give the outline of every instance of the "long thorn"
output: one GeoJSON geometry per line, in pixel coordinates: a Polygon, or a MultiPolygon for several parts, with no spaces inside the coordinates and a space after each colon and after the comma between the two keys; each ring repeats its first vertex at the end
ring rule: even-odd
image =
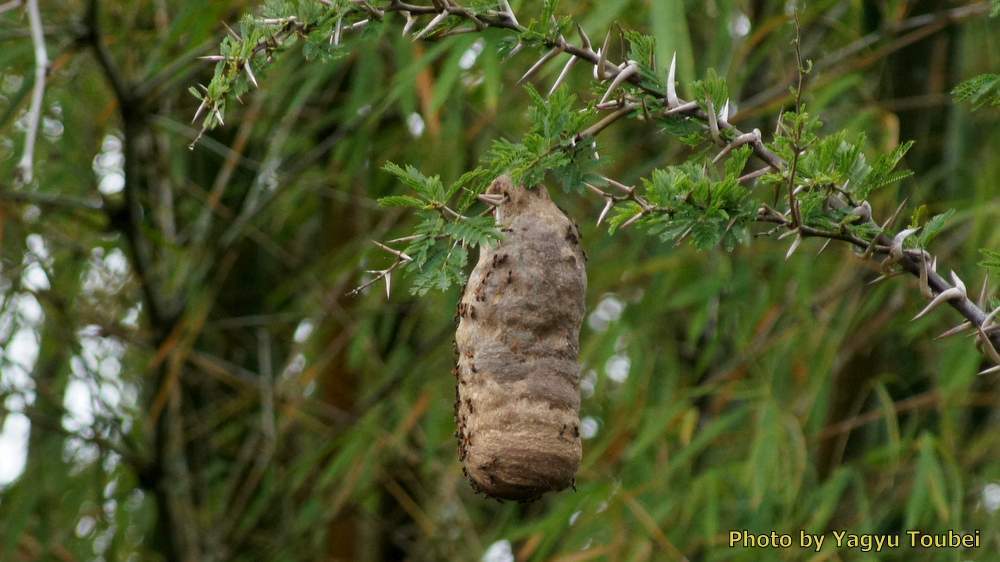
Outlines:
{"type": "Polygon", "coordinates": [[[789,249],[785,256],[786,262],[794,254],[801,244],[803,239],[800,233],[795,239],[789,249]]]}
{"type": "Polygon", "coordinates": [[[509,18],[514,25],[519,27],[520,25],[512,8],[508,0],[500,0],[506,13],[509,18]]]}
{"type": "Polygon", "coordinates": [[[725,125],[729,124],[730,101],[728,98],[719,113],[719,122],[725,125]]]}
{"type": "Polygon", "coordinates": [[[208,99],[207,97],[202,99],[201,103],[197,109],[191,122],[192,124],[196,121],[207,106],[208,99]]]}
{"type": "Polygon", "coordinates": [[[251,63],[248,59],[244,65],[244,70],[245,70],[250,81],[255,88],[260,88],[257,81],[252,70],[251,63]]]}
{"type": "Polygon", "coordinates": [[[502,204],[504,200],[503,196],[499,195],[487,194],[477,194],[477,199],[486,204],[494,207],[502,204]]]}
{"type": "Polygon", "coordinates": [[[638,72],[638,67],[635,63],[631,63],[620,71],[614,79],[602,98],[601,98],[600,103],[604,103],[617,87],[629,78],[638,72]]]}
{"type": "Polygon", "coordinates": [[[676,89],[676,61],[677,57],[676,52],[674,52],[668,72],[667,81],[667,99],[668,107],[672,109],[676,108],[681,104],[676,89]]]}
{"type": "Polygon", "coordinates": [[[604,40],[603,45],[598,51],[598,61],[595,67],[595,79],[599,81],[603,81],[607,78],[604,69],[605,64],[607,61],[607,53],[610,45],[611,31],[609,30],[604,40]]]}
{"type": "Polygon", "coordinates": [[[614,201],[612,198],[608,197],[605,205],[597,220],[596,226],[600,226],[614,205],[614,201]]]}
{"type": "Polygon", "coordinates": [[[827,239],[820,249],[817,253],[817,256],[822,254],[829,246],[832,243],[833,239],[831,238],[832,239],[827,239]]]}
{"type": "Polygon", "coordinates": [[[645,215],[644,211],[641,211],[621,225],[620,229],[624,230],[625,229],[637,221],[645,215]]]}
{"type": "Polygon", "coordinates": [[[552,96],[568,75],[570,71],[579,59],[572,55],[569,60],[568,60],[550,89],[546,97],[552,96]]]}
{"type": "Polygon", "coordinates": [[[692,111],[698,108],[697,102],[692,101],[680,105],[664,112],[664,115],[668,116],[692,111]]]}
{"type": "Polygon", "coordinates": [[[242,39],[239,34],[232,29],[227,23],[223,22],[222,21],[222,25],[226,28],[227,32],[231,34],[233,38],[237,40],[242,42],[242,39]]]}
{"type": "Polygon", "coordinates": [[[727,155],[733,150],[741,146],[755,142],[761,139],[761,133],[759,129],[754,129],[752,132],[741,135],[736,138],[722,149],[719,153],[712,161],[713,164],[717,162],[727,155]]]}
{"type": "Polygon", "coordinates": [[[938,295],[920,312],[911,320],[914,321],[919,319],[946,301],[953,300],[964,296],[958,287],[953,287],[944,291],[938,295]]]}
{"type": "Polygon", "coordinates": [[[402,259],[408,262],[412,261],[412,257],[409,256],[403,252],[392,248],[375,240],[370,241],[377,246],[385,251],[402,259]]]}
{"type": "Polygon", "coordinates": [[[417,21],[408,10],[399,12],[407,19],[403,27],[402,32],[402,36],[404,37],[408,35],[417,21]]]}
{"type": "Polygon", "coordinates": [[[562,47],[557,46],[544,54],[535,64],[531,66],[525,74],[517,81],[517,85],[520,85],[529,79],[548,62],[562,52],[562,47]]]}
{"type": "Polygon", "coordinates": [[[584,50],[588,52],[592,52],[592,44],[590,39],[580,24],[576,22],[576,28],[579,35],[581,39],[582,45],[584,50]]]}
{"type": "Polygon", "coordinates": [[[718,144],[723,144],[720,133],[716,114],[713,101],[710,98],[707,102],[708,110],[707,109],[711,138],[718,144]]]}
{"type": "Polygon", "coordinates": [[[966,321],[942,333],[935,338],[935,340],[939,340],[959,334],[973,327],[971,322],[966,321]]]}
{"type": "Polygon", "coordinates": [[[447,10],[443,10],[443,11],[433,18],[424,29],[414,36],[413,40],[418,40],[423,38],[425,36],[436,27],[449,16],[449,12],[447,10]]]}

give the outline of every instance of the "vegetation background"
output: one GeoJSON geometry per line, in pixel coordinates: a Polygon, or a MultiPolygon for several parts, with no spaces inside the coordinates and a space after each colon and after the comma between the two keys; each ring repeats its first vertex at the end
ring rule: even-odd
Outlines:
{"type": "MultiPolygon", "coordinates": [[[[584,457],[576,488],[525,506],[477,498],[462,477],[454,439],[451,336],[458,289],[414,297],[400,277],[388,302],[380,285],[355,298],[344,295],[390,259],[370,243],[412,227],[412,215],[377,207],[376,197],[403,192],[383,162],[411,163],[450,182],[475,165],[490,142],[527,131],[528,94],[515,83],[538,53],[499,58],[499,30],[423,43],[400,37],[401,18],[380,31],[350,38],[345,57],[308,62],[294,43],[256,76],[261,85],[228,107],[225,126],[208,132],[193,151],[195,100],[186,89],[211,77],[213,64],[196,58],[216,52],[225,28],[257,4],[241,0],[40,1],[50,67],[32,181],[17,179],[35,63],[26,14],[16,0],[0,8],[0,560],[212,561],[217,560],[434,560],[949,561],[995,561],[1000,547],[1000,378],[975,374],[986,365],[969,338],[932,339],[959,319],[950,309],[909,322],[925,303],[910,277],[867,286],[879,273],[836,244],[818,258],[814,241],[785,262],[786,244],[763,238],[729,253],[674,247],[628,229],[610,236],[593,225],[603,202],[552,190],[560,205],[581,224],[589,258],[588,317],[581,335],[584,457]],[[728,530],[792,532],[981,529],[982,549],[867,552],[827,544],[821,553],[728,548],[728,530]]],[[[886,216],[902,201],[958,211],[934,251],[979,292],[979,248],[1000,248],[1000,130],[996,108],[973,112],[948,95],[957,82],[998,68],[1000,29],[985,3],[897,0],[873,2],[817,0],[799,5],[804,55],[815,63],[804,98],[830,131],[866,132],[874,154],[916,140],[904,164],[917,174],[872,199],[878,215],[886,216]]],[[[604,0],[563,3],[559,9],[597,37],[616,24],[653,34],[660,62],[677,51],[682,88],[712,67],[728,79],[741,126],[772,131],[795,75],[789,2],[770,0],[604,0]]],[[[630,183],[686,156],[688,148],[647,125],[627,120],[601,134],[602,172],[630,183]]],[[[590,71],[579,66],[566,85],[590,97],[590,71]]],[[[552,64],[534,79],[546,89],[560,68],[552,64]]],[[[537,9],[536,3],[511,1],[520,15],[537,9]]]]}

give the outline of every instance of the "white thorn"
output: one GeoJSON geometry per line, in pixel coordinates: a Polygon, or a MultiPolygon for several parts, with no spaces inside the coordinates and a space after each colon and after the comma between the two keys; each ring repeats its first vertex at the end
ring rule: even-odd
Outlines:
{"type": "Polygon", "coordinates": [[[719,113],[719,121],[720,123],[728,125],[730,105],[729,99],[727,99],[723,107],[719,113]]]}
{"type": "Polygon", "coordinates": [[[504,200],[503,196],[499,195],[487,194],[477,194],[477,199],[486,204],[494,207],[500,205],[504,200]]]}
{"type": "Polygon", "coordinates": [[[817,256],[822,254],[832,242],[834,240],[831,238],[826,241],[821,248],[817,253],[817,256]]]}
{"type": "Polygon", "coordinates": [[[688,112],[694,110],[698,108],[697,102],[691,101],[693,102],[688,102],[668,110],[663,114],[667,116],[682,113],[688,112]]]}
{"type": "Polygon", "coordinates": [[[989,337],[981,326],[977,328],[978,336],[986,350],[985,353],[991,360],[1000,365],[1000,353],[994,345],[989,337]]]}
{"type": "Polygon", "coordinates": [[[609,197],[606,202],[605,206],[600,214],[596,224],[598,226],[600,226],[613,206],[615,201],[609,197]]]}
{"type": "Polygon", "coordinates": [[[194,123],[199,117],[205,108],[206,108],[208,99],[207,98],[203,98],[191,122],[194,123]]]}
{"type": "Polygon", "coordinates": [[[592,50],[592,44],[590,39],[582,27],[578,22],[576,26],[579,36],[580,36],[583,48],[590,53],[592,50]]]}
{"type": "Polygon", "coordinates": [[[979,375],[986,375],[991,374],[1000,373],[1000,365],[997,365],[997,366],[990,368],[980,372],[979,375]]]}
{"type": "Polygon", "coordinates": [[[966,321],[942,333],[935,338],[935,340],[939,340],[959,334],[962,332],[972,328],[972,322],[966,321]]]}
{"type": "Polygon", "coordinates": [[[676,61],[677,57],[676,52],[674,52],[668,72],[667,81],[667,99],[668,107],[675,110],[680,104],[676,89],[676,61]]]}
{"type": "Polygon", "coordinates": [[[628,186],[621,182],[613,179],[606,176],[601,175],[600,178],[607,183],[612,186],[622,191],[628,195],[631,195],[635,189],[635,186],[628,186]]]}
{"type": "Polygon", "coordinates": [[[637,221],[644,216],[644,211],[641,211],[621,225],[620,229],[624,229],[628,227],[637,221]]]}
{"type": "Polygon", "coordinates": [[[707,101],[709,126],[712,139],[718,144],[722,144],[722,140],[720,134],[717,119],[717,114],[716,114],[713,101],[710,99],[707,101]]]}
{"type": "Polygon", "coordinates": [[[799,247],[803,239],[800,233],[795,239],[791,245],[785,257],[786,262],[792,256],[799,247]]]}
{"type": "Polygon", "coordinates": [[[248,59],[243,66],[245,70],[251,83],[252,83],[255,88],[259,88],[259,86],[251,67],[251,63],[248,59]]]}
{"type": "Polygon", "coordinates": [[[604,69],[611,36],[611,31],[609,30],[606,36],[602,47],[597,51],[598,57],[598,61],[595,67],[595,73],[594,78],[599,81],[603,81],[607,78],[604,69]]]}
{"type": "Polygon", "coordinates": [[[408,35],[417,21],[412,15],[409,11],[402,11],[401,13],[406,19],[405,23],[402,30],[402,36],[404,37],[408,35]]]}
{"type": "Polygon", "coordinates": [[[738,136],[730,143],[713,159],[712,164],[716,163],[735,149],[746,144],[753,143],[761,140],[761,134],[758,128],[753,130],[755,131],[738,136]]]}
{"type": "Polygon", "coordinates": [[[797,235],[799,232],[797,228],[796,229],[792,229],[785,232],[780,235],[779,235],[778,239],[779,241],[784,239],[790,236],[797,235]]]}
{"type": "Polygon", "coordinates": [[[231,34],[233,38],[237,40],[238,41],[242,42],[242,39],[239,34],[232,29],[227,23],[223,22],[222,21],[222,25],[226,28],[227,32],[231,34]]]}
{"type": "Polygon", "coordinates": [[[620,71],[614,79],[602,98],[601,98],[600,103],[604,103],[617,87],[629,78],[638,72],[638,66],[631,61],[630,64],[620,71]]]}
{"type": "Polygon", "coordinates": [[[562,47],[558,46],[547,52],[533,65],[525,73],[517,82],[518,85],[522,84],[532,76],[548,62],[552,60],[557,55],[562,52],[562,47]]]}
{"type": "Polygon", "coordinates": [[[949,273],[954,283],[956,288],[959,288],[961,293],[963,297],[967,297],[967,290],[966,286],[962,280],[961,280],[953,270],[949,273]]]}
{"type": "Polygon", "coordinates": [[[938,295],[920,312],[910,321],[916,321],[944,302],[964,297],[964,293],[957,287],[952,287],[942,292],[938,295]]]}
{"type": "Polygon", "coordinates": [[[1000,314],[1000,306],[988,314],[985,318],[982,325],[984,329],[990,329],[991,327],[990,325],[995,318],[1000,314]]]}
{"type": "Polygon", "coordinates": [[[853,208],[851,213],[858,216],[864,220],[864,222],[869,222],[872,217],[872,208],[869,202],[867,200],[862,202],[859,206],[853,208]]]}
{"type": "Polygon", "coordinates": [[[926,259],[926,255],[922,254],[920,268],[920,286],[922,295],[926,298],[932,299],[934,295],[929,285],[928,276],[928,271],[929,265],[926,259]]]}
{"type": "Polygon", "coordinates": [[[388,301],[391,296],[391,271],[386,271],[384,279],[386,288],[386,295],[388,301]]]}
{"type": "Polygon", "coordinates": [[[413,39],[418,40],[422,38],[439,25],[443,21],[448,17],[449,13],[447,10],[443,10],[442,12],[433,18],[423,30],[416,35],[413,39]]]}
{"type": "Polygon", "coordinates": [[[333,40],[335,46],[339,46],[341,41],[343,27],[342,25],[343,17],[339,17],[336,23],[334,37],[334,42],[333,40]]]}
{"type": "Polygon", "coordinates": [[[899,274],[897,273],[892,273],[888,274],[882,274],[873,280],[866,284],[869,286],[872,286],[899,274]]]}
{"type": "Polygon", "coordinates": [[[565,79],[575,64],[579,59],[574,56],[570,56],[572,57],[568,60],[550,89],[547,95],[548,98],[555,92],[565,79]]]}
{"type": "Polygon", "coordinates": [[[603,198],[607,198],[609,196],[604,191],[599,188],[588,182],[584,182],[584,185],[593,192],[603,198]]]}
{"type": "Polygon", "coordinates": [[[978,300],[978,304],[980,308],[985,308],[987,305],[987,301],[989,282],[989,273],[987,273],[984,280],[980,295],[978,300]]]}
{"type": "Polygon", "coordinates": [[[500,0],[506,13],[511,20],[516,26],[520,26],[518,21],[513,10],[510,5],[508,0],[500,0]]]}
{"type": "Polygon", "coordinates": [[[893,262],[897,262],[903,258],[903,241],[910,236],[919,230],[915,228],[910,228],[902,231],[895,236],[892,242],[890,252],[893,262]]]}

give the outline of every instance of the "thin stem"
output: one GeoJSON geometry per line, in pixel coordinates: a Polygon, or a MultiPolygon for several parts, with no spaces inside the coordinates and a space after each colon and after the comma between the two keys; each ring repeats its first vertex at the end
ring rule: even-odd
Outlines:
{"type": "Polygon", "coordinates": [[[32,182],[34,155],[38,131],[42,116],[42,106],[49,63],[45,42],[44,31],[37,0],[27,0],[26,6],[34,50],[35,66],[35,81],[33,86],[31,102],[27,118],[27,127],[22,155],[17,166],[17,172],[22,182],[27,183],[32,182]]]}

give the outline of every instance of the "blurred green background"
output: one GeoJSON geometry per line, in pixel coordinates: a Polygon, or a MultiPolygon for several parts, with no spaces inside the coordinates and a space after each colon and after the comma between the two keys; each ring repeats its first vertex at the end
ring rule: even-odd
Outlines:
{"type": "MultiPolygon", "coordinates": [[[[498,30],[417,44],[400,36],[401,20],[351,41],[351,54],[332,62],[307,62],[294,44],[257,76],[261,86],[229,106],[225,124],[188,149],[198,132],[190,123],[199,102],[186,89],[211,77],[213,64],[196,58],[214,53],[225,29],[256,3],[236,0],[145,0],[101,2],[97,27],[86,18],[91,2],[40,1],[51,66],[32,183],[16,181],[35,62],[24,9],[12,7],[0,19],[0,560],[521,561],[647,560],[1000,561],[1000,383],[997,376],[976,377],[985,364],[970,338],[932,339],[959,319],[944,308],[917,323],[908,321],[925,303],[911,277],[866,286],[879,272],[837,244],[816,258],[820,242],[809,241],[786,263],[786,244],[763,238],[730,254],[675,248],[629,230],[611,236],[593,226],[603,202],[552,191],[559,204],[582,226],[589,263],[588,316],[581,334],[584,458],[575,488],[531,504],[499,503],[476,496],[462,477],[453,434],[452,320],[459,290],[412,298],[402,277],[388,302],[380,284],[358,298],[344,295],[390,259],[369,242],[406,234],[413,217],[376,206],[374,198],[403,191],[380,167],[389,159],[452,180],[473,167],[491,141],[525,132],[528,95],[514,83],[539,53],[500,60],[498,30]],[[728,531],[766,532],[981,529],[982,548],[966,551],[901,549],[877,554],[826,544],[822,552],[728,548],[728,531]],[[93,48],[95,27],[128,97],[117,96],[93,48]]],[[[996,109],[972,112],[948,96],[955,83],[998,67],[1000,28],[985,2],[800,1],[804,55],[816,63],[804,99],[832,131],[866,132],[874,155],[910,138],[917,142],[904,163],[917,175],[873,200],[877,216],[888,216],[903,198],[934,211],[959,210],[933,250],[979,294],[978,248],[1000,248],[1000,131],[996,109]]],[[[790,1],[602,0],[560,6],[596,38],[616,24],[654,34],[660,62],[677,51],[682,88],[712,67],[728,78],[740,128],[772,131],[794,75],[790,1]]],[[[601,134],[602,172],[629,183],[685,158],[688,149],[649,125],[628,120],[601,134]]],[[[587,100],[592,93],[590,71],[579,64],[568,82],[587,100]]],[[[533,79],[546,90],[560,69],[554,63],[533,79]]],[[[535,2],[514,1],[519,16],[539,9],[535,2]]]]}

